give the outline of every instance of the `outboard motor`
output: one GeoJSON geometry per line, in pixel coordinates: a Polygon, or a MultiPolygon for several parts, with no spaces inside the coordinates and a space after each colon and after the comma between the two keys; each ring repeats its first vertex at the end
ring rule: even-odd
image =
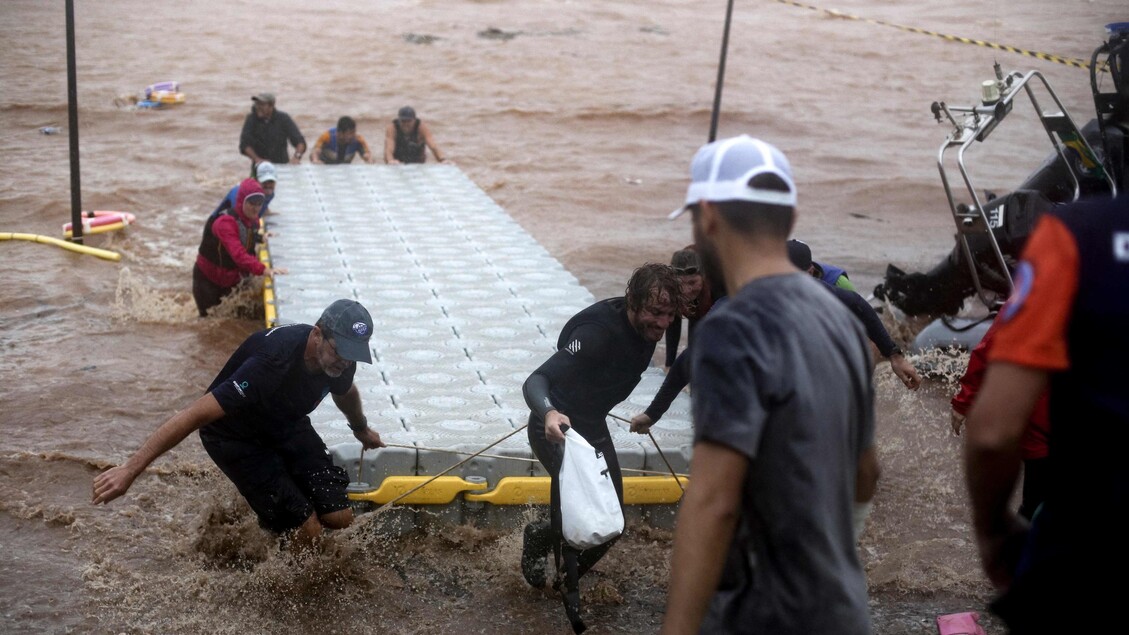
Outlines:
{"type": "MultiPolygon", "coordinates": [[[[909,273],[889,264],[884,282],[874,289],[875,297],[888,301],[908,315],[954,315],[962,309],[966,298],[976,293],[989,310],[995,310],[1011,291],[1011,268],[1018,259],[1039,215],[1056,205],[1091,196],[1110,196],[1129,189],[1129,45],[1129,22],[1107,24],[1108,41],[1095,49],[1091,59],[1091,84],[1097,118],[1076,129],[1064,111],[1038,113],[1056,148],[1012,193],[996,198],[990,192],[981,204],[961,161],[959,165],[973,203],[956,202],[950,189],[943,162],[946,148],[984,141],[1011,109],[1011,101],[1032,78],[1042,79],[1037,73],[1002,75],[997,67],[996,89],[1005,96],[970,108],[957,108],[934,102],[933,111],[939,122],[947,115],[955,128],[942,147],[938,163],[957,226],[956,245],[942,261],[925,273],[909,273]],[[953,113],[966,113],[964,120],[957,122],[953,113]]],[[[1043,83],[1057,104],[1057,99],[1043,79],[1043,83]]]]}
{"type": "Polygon", "coordinates": [[[1129,154],[1129,22],[1107,24],[1108,41],[1097,48],[1092,54],[1090,72],[1091,86],[1097,116],[1096,120],[1104,156],[1103,162],[1121,192],[1129,191],[1129,168],[1126,164],[1126,159],[1129,154]],[[1100,86],[1105,76],[1098,72],[1100,64],[1098,59],[1105,56],[1105,66],[1110,76],[1113,90],[1103,92],[1100,86]]]}

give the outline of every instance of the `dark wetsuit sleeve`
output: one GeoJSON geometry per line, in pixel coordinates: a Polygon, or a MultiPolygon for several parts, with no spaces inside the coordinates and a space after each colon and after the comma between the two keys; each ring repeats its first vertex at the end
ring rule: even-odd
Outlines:
{"type": "Polygon", "coordinates": [[[665,332],[665,343],[666,349],[664,366],[671,367],[674,365],[677,355],[678,346],[681,338],[681,330],[682,320],[681,316],[676,315],[674,319],[665,332]]]}
{"type": "Polygon", "coordinates": [[[677,357],[672,365],[663,383],[650,404],[644,412],[654,423],[663,416],[679,393],[690,381],[690,357],[688,349],[677,357]]]}
{"type": "Polygon", "coordinates": [[[549,382],[547,377],[535,371],[526,381],[523,385],[523,395],[527,404],[531,410],[539,419],[544,420],[549,411],[555,409],[549,397],[549,382]]]}
{"type": "Polygon", "coordinates": [[[868,339],[874,343],[883,357],[888,357],[895,352],[898,348],[886,329],[877,313],[863,297],[856,292],[827,284],[827,288],[843,302],[862,323],[865,329],[868,339]]]}
{"type": "Polygon", "coordinates": [[[562,409],[563,404],[554,403],[551,398],[553,387],[566,384],[570,381],[593,372],[614,350],[610,335],[607,329],[595,323],[580,324],[568,337],[569,344],[557,351],[536,370],[532,373],[523,386],[523,394],[530,409],[543,420],[549,410],[558,409],[568,416],[568,412],[562,409]]]}

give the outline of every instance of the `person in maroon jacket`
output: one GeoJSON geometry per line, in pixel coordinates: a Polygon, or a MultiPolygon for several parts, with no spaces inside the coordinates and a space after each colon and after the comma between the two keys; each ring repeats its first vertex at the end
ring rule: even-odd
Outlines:
{"type": "MultiPolygon", "coordinates": [[[[1050,425],[1047,393],[1042,394],[1024,432],[1020,445],[1024,468],[1021,506],[1018,512],[1030,521],[1038,507],[1046,498],[1049,448],[1048,443],[1050,425]]],[[[987,358],[999,324],[998,316],[978,345],[971,351],[966,371],[959,381],[960,389],[950,402],[952,407],[951,424],[954,435],[959,436],[981,386],[986,368],[987,358]]]]}
{"type": "Polygon", "coordinates": [[[254,248],[258,240],[259,212],[265,200],[265,195],[261,186],[255,179],[249,178],[240,183],[234,207],[230,209],[217,209],[207,220],[193,270],[193,296],[201,317],[206,316],[207,310],[215,306],[248,275],[270,275],[287,273],[284,269],[266,267],[255,255],[254,248]]]}

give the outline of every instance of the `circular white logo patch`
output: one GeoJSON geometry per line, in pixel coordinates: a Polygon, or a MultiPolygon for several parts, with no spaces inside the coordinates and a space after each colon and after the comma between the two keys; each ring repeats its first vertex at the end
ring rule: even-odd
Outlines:
{"type": "Polygon", "coordinates": [[[352,330],[356,335],[360,336],[364,336],[368,333],[368,328],[366,324],[361,321],[357,321],[352,326],[352,330]]]}

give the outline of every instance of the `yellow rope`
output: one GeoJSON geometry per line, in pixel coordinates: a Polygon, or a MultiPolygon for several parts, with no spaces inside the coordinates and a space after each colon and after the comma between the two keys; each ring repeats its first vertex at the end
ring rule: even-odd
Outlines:
{"type": "MultiPolygon", "coordinates": [[[[904,31],[936,37],[949,41],[964,43],[1022,55],[1078,68],[1089,69],[1091,65],[1088,60],[1027,50],[1018,47],[958,36],[900,24],[848,14],[836,10],[824,9],[791,0],[775,0],[780,3],[810,10],[838,18],[859,21],[893,28],[904,31]]],[[[1108,72],[1107,64],[1103,63],[1099,65],[1099,71],[1108,72]]]]}

